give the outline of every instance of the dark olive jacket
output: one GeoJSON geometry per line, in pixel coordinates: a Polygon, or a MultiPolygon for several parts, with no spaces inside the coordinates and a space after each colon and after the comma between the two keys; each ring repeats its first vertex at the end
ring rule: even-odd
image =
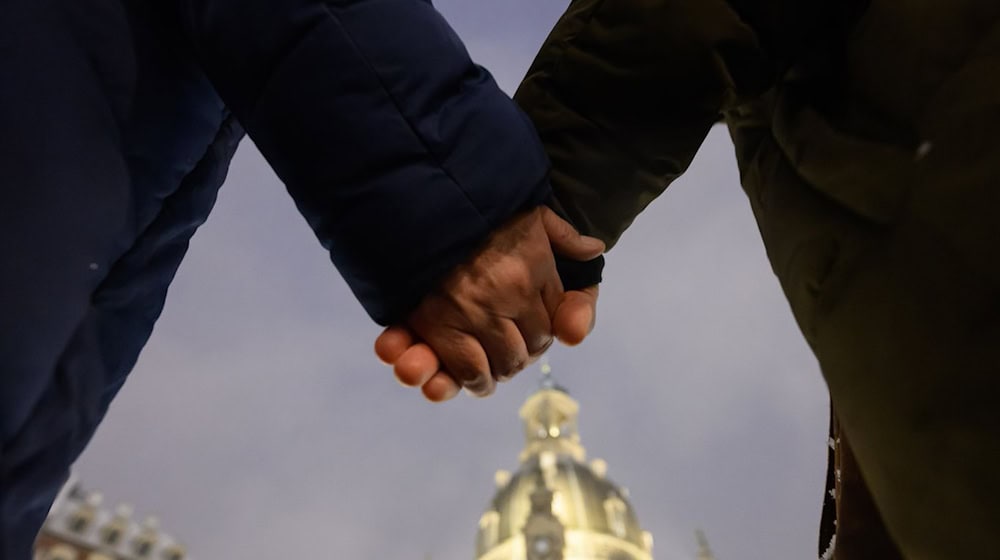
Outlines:
{"type": "Polygon", "coordinates": [[[613,245],[635,217],[688,167],[710,128],[722,120],[730,129],[745,191],[758,222],[768,256],[802,330],[819,359],[841,424],[890,533],[909,559],[1000,556],[1000,436],[1000,380],[1000,120],[1000,1],[960,0],[944,3],[925,0],[574,0],[545,43],[515,97],[537,125],[553,165],[552,184],[561,205],[582,230],[613,245]]]}

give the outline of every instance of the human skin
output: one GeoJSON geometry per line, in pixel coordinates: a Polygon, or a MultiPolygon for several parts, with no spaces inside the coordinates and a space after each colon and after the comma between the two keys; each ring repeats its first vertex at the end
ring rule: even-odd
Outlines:
{"type": "Polygon", "coordinates": [[[396,377],[404,386],[419,387],[428,401],[441,402],[454,398],[463,387],[471,394],[482,397],[494,393],[497,382],[509,379],[543,354],[556,338],[568,345],[579,344],[592,330],[596,315],[597,285],[578,290],[564,291],[555,266],[554,254],[581,261],[596,258],[604,251],[605,245],[598,239],[580,235],[572,226],[546,207],[540,207],[517,216],[498,229],[468,261],[451,272],[435,291],[426,296],[403,324],[392,325],[382,332],[375,342],[375,353],[385,363],[393,366],[396,377]]]}

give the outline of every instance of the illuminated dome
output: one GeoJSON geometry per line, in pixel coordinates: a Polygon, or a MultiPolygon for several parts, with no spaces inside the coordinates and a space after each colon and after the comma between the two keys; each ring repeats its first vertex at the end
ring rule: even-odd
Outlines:
{"type": "Polygon", "coordinates": [[[497,491],[480,521],[476,550],[476,560],[652,560],[652,537],[642,530],[628,499],[628,492],[606,478],[606,462],[599,459],[587,463],[577,430],[578,404],[566,391],[555,384],[544,367],[546,375],[540,390],[527,399],[519,412],[524,424],[526,443],[520,455],[520,467],[516,472],[498,471],[496,475],[497,491]]]}

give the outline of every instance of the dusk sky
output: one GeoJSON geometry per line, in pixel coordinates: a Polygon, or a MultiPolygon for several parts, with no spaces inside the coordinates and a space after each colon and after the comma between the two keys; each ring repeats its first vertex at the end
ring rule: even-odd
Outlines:
{"type": "MultiPolygon", "coordinates": [[[[401,387],[370,350],[379,329],[362,311],[280,184],[248,139],[241,148],[213,215],[198,234],[171,290],[164,313],[138,365],[76,469],[86,486],[103,491],[108,502],[134,503],[138,515],[156,514],[166,530],[187,544],[194,560],[260,559],[471,560],[478,519],[492,496],[494,470],[516,468],[522,435],[516,409],[539,384],[537,367],[525,372],[484,401],[463,395],[443,406],[424,402],[417,391],[401,387]]],[[[656,560],[693,560],[695,529],[704,528],[719,560],[801,559],[814,557],[826,462],[827,399],[818,366],[798,332],[768,263],[739,179],[727,132],[719,127],[711,133],[691,170],[645,212],[608,257],[596,330],[581,347],[550,351],[555,376],[581,404],[581,436],[590,456],[607,459],[609,478],[629,489],[642,526],[654,535],[656,560]]],[[[492,71],[503,88],[512,93],[545,36],[567,4],[556,0],[441,0],[436,4],[462,36],[474,58],[492,71]]]]}

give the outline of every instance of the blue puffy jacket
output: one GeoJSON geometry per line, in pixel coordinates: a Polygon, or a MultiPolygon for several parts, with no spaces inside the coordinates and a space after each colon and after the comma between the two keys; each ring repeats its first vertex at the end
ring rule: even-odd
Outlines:
{"type": "Polygon", "coordinates": [[[28,559],[34,536],[71,464],[86,444],[145,343],[192,234],[208,215],[244,128],[288,188],[301,211],[371,317],[383,324],[399,317],[497,226],[519,210],[539,203],[548,197],[547,162],[531,125],[485,70],[472,63],[458,38],[428,0],[3,0],[0,21],[0,356],[0,559],[28,559]]]}

